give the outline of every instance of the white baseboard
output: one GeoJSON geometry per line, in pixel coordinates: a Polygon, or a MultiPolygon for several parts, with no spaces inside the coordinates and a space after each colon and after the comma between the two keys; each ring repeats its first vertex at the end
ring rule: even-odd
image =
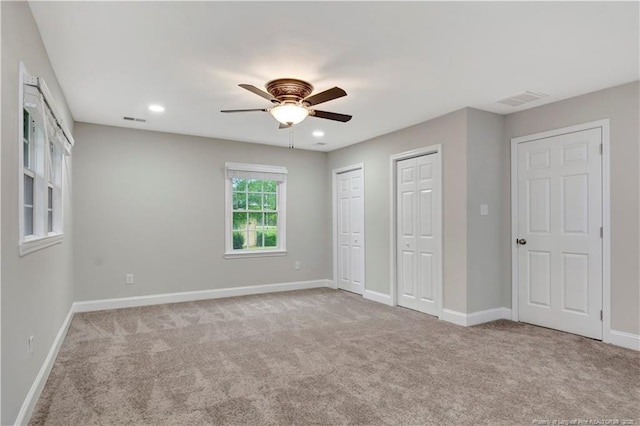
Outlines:
{"type": "Polygon", "coordinates": [[[640,335],[637,335],[621,331],[611,330],[609,334],[609,343],[626,348],[638,351],[640,351],[640,335]]]}
{"type": "Polygon", "coordinates": [[[384,304],[392,307],[391,297],[390,295],[370,290],[365,289],[362,296],[365,299],[384,304]]]}
{"type": "Polygon", "coordinates": [[[439,319],[462,326],[472,326],[476,325],[501,319],[507,319],[511,320],[511,309],[502,307],[498,308],[470,313],[464,313],[447,309],[442,309],[442,313],[439,319]]]}
{"type": "Polygon", "coordinates": [[[39,372],[34,381],[23,403],[15,421],[15,425],[22,425],[27,424],[40,397],[53,366],[60,348],[63,342],[68,330],[74,314],[74,306],[72,305],[63,323],[56,336],[39,372]]]}
{"type": "Polygon", "coordinates": [[[336,281],[332,280],[326,280],[327,284],[327,287],[334,289],[338,289],[338,286],[336,281]]]}
{"type": "Polygon", "coordinates": [[[440,315],[439,319],[448,322],[458,325],[463,326],[467,326],[466,319],[466,314],[464,313],[443,308],[440,315]]]}
{"type": "Polygon", "coordinates": [[[503,307],[492,309],[481,311],[475,312],[467,314],[467,326],[472,326],[501,319],[506,319],[511,320],[512,316],[511,309],[503,307]]]}
{"type": "Polygon", "coordinates": [[[86,312],[144,306],[212,299],[287,291],[325,287],[333,288],[331,280],[318,280],[249,286],[207,290],[173,293],[154,295],[119,298],[74,302],[75,312],[86,312]]]}

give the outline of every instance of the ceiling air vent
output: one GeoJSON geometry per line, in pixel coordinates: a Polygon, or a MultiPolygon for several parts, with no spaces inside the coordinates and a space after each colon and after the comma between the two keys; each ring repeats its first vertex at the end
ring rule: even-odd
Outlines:
{"type": "Polygon", "coordinates": [[[530,91],[526,91],[509,97],[507,97],[499,100],[496,102],[515,107],[549,96],[542,93],[530,91]]]}
{"type": "Polygon", "coordinates": [[[130,121],[141,122],[143,123],[147,121],[146,119],[131,117],[125,116],[122,118],[126,121],[130,121]]]}
{"type": "Polygon", "coordinates": [[[313,145],[315,146],[324,146],[328,144],[324,142],[323,142],[318,142],[313,145]]]}

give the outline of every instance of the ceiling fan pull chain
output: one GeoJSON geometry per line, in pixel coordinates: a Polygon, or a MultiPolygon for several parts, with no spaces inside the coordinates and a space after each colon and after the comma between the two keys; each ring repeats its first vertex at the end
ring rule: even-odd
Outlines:
{"type": "Polygon", "coordinates": [[[289,137],[289,149],[294,149],[293,134],[293,130],[294,129],[290,128],[289,137]]]}

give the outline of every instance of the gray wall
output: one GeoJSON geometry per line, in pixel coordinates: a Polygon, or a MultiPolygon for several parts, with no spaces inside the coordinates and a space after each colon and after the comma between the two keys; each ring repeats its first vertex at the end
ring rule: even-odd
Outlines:
{"type": "Polygon", "coordinates": [[[467,108],[467,297],[468,303],[467,312],[474,312],[504,306],[510,306],[510,299],[507,299],[505,288],[510,281],[509,267],[508,236],[505,240],[503,224],[508,215],[505,206],[504,184],[509,182],[508,175],[508,164],[504,161],[509,158],[509,151],[504,148],[504,116],[475,109],[467,108]],[[480,215],[480,204],[488,204],[489,213],[486,217],[480,215]]]}
{"type": "MultiPolygon", "coordinates": [[[[506,140],[504,149],[509,149],[510,138],[607,118],[610,118],[611,174],[611,262],[612,329],[640,335],[640,274],[638,261],[640,248],[638,239],[640,222],[639,186],[640,107],[640,81],[631,83],[599,91],[509,115],[505,119],[506,140]]],[[[510,221],[505,221],[505,233],[510,221]]]]}
{"type": "Polygon", "coordinates": [[[511,305],[510,258],[510,138],[606,118],[611,120],[611,235],[612,329],[640,335],[640,277],[638,259],[640,250],[638,242],[640,210],[638,182],[640,83],[634,82],[505,116],[498,115],[469,108],[355,145],[329,153],[329,170],[361,162],[365,163],[365,213],[367,289],[385,293],[389,292],[389,155],[437,143],[443,143],[444,183],[444,307],[461,312],[471,312],[511,305]],[[480,203],[489,204],[489,216],[479,216],[480,203]]]}
{"type": "Polygon", "coordinates": [[[389,295],[390,283],[390,192],[389,159],[391,155],[422,147],[437,144],[443,144],[443,249],[444,307],[461,312],[467,312],[467,197],[467,110],[463,109],[408,128],[385,135],[329,153],[329,170],[358,163],[365,163],[365,189],[366,289],[389,295]]]}
{"type": "Polygon", "coordinates": [[[1,350],[2,424],[13,423],[30,387],[43,363],[57,333],[70,309],[73,297],[72,278],[72,218],[70,204],[69,166],[64,182],[65,203],[64,208],[64,243],[19,257],[18,252],[18,150],[21,144],[18,140],[18,61],[23,61],[30,72],[45,79],[66,122],[72,127],[73,120],[50,64],[27,2],[1,2],[2,14],[2,117],[1,167],[2,195],[1,205],[2,249],[2,321],[1,350]],[[33,359],[29,359],[27,353],[27,338],[34,335],[35,350],[33,359]]]}
{"type": "Polygon", "coordinates": [[[330,217],[326,216],[327,194],[327,176],[326,153],[292,150],[270,146],[78,123],[75,128],[76,146],[74,154],[75,299],[79,301],[288,282],[330,278],[330,217]],[[283,257],[224,259],[224,165],[226,161],[275,165],[288,167],[287,196],[287,255],[283,257]],[[134,273],[135,285],[125,285],[125,273],[134,273]],[[294,270],[294,261],[301,261],[302,270],[294,270]]]}

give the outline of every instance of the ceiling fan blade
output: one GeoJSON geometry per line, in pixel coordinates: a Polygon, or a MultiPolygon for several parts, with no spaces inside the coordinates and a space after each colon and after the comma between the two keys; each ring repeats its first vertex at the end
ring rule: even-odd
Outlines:
{"type": "Polygon", "coordinates": [[[311,106],[326,102],[332,100],[348,95],[342,88],[335,87],[319,93],[306,98],[303,102],[311,106]]]}
{"type": "Polygon", "coordinates": [[[347,122],[353,118],[349,115],[317,110],[312,110],[312,114],[309,116],[337,121],[343,122],[347,122]]]}
{"type": "Polygon", "coordinates": [[[252,85],[246,84],[239,84],[239,86],[270,101],[275,103],[279,102],[275,98],[268,93],[252,85]]]}
{"type": "Polygon", "coordinates": [[[283,123],[280,123],[278,129],[287,129],[292,127],[292,125],[288,125],[283,123]]]}
{"type": "Polygon", "coordinates": [[[228,113],[247,112],[252,112],[259,111],[266,112],[269,110],[262,108],[260,109],[247,109],[229,110],[221,110],[222,113],[228,113]]]}

